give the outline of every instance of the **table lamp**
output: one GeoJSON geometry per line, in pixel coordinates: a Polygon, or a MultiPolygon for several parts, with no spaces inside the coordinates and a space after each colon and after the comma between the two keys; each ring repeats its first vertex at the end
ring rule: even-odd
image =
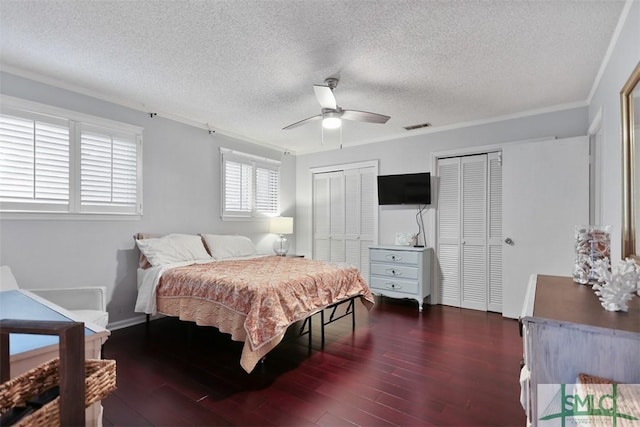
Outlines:
{"type": "Polygon", "coordinates": [[[289,247],[289,243],[284,236],[286,234],[293,234],[293,217],[275,217],[270,219],[270,232],[275,234],[279,234],[279,238],[274,241],[273,248],[275,253],[280,256],[285,256],[288,251],[289,247]]]}

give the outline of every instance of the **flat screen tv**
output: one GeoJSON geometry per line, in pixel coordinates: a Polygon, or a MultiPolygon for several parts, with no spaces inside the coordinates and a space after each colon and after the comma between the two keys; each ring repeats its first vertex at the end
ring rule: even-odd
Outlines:
{"type": "Polygon", "coordinates": [[[430,180],[430,173],[415,173],[413,174],[385,175],[378,176],[378,197],[379,205],[389,205],[412,204],[419,205],[423,204],[427,205],[431,203],[430,180]]]}

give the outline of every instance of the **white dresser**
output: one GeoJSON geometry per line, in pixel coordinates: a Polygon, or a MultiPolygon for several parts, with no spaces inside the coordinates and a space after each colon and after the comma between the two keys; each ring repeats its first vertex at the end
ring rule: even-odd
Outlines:
{"type": "Polygon", "coordinates": [[[370,270],[369,283],[372,293],[394,298],[406,298],[418,300],[418,310],[422,311],[424,299],[430,295],[431,257],[431,249],[406,246],[373,246],[369,248],[370,270]]]}

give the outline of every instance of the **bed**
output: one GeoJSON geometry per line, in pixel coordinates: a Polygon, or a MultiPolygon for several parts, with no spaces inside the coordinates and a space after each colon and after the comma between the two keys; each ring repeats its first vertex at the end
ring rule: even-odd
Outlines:
{"type": "Polygon", "coordinates": [[[280,343],[290,325],[308,318],[330,306],[357,298],[369,309],[374,305],[374,299],[367,285],[355,267],[345,264],[330,263],[302,258],[258,255],[251,241],[243,236],[204,235],[200,236],[174,235],[142,239],[146,235],[137,234],[136,240],[141,256],[138,271],[138,297],[136,303],[136,312],[172,316],[204,326],[213,326],[230,335],[233,340],[244,342],[239,365],[249,373],[263,357],[280,343]]]}

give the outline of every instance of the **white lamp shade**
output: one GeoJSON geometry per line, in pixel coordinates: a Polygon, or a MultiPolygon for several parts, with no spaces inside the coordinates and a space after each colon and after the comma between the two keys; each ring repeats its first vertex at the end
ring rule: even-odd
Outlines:
{"type": "Polygon", "coordinates": [[[276,234],[293,234],[293,217],[275,217],[270,219],[270,232],[276,234]]]}

